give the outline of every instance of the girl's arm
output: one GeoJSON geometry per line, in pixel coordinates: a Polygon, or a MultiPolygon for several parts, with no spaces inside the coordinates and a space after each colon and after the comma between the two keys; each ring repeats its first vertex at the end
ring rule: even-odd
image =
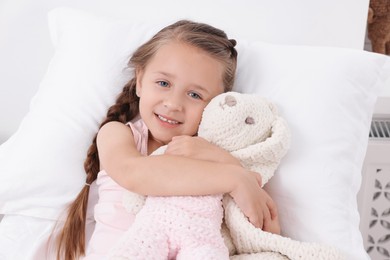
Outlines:
{"type": "Polygon", "coordinates": [[[237,165],[229,164],[225,165],[220,163],[199,160],[182,156],[169,155],[147,156],[143,156],[137,151],[132,132],[129,127],[117,122],[110,122],[101,128],[98,134],[97,143],[99,152],[100,166],[119,184],[123,187],[130,190],[143,195],[157,195],[161,196],[170,195],[194,195],[219,194],[232,191],[237,183],[240,175],[245,175],[248,173],[243,168],[237,165]]]}
{"type": "Polygon", "coordinates": [[[226,164],[209,161],[202,161],[182,156],[165,155],[153,156],[141,156],[136,148],[131,129],[127,126],[118,122],[110,122],[103,126],[98,133],[97,142],[99,153],[100,165],[118,184],[127,189],[140,194],[160,196],[193,195],[202,195],[230,193],[243,212],[256,227],[263,228],[263,223],[271,219],[271,215],[276,212],[276,208],[271,199],[266,200],[258,184],[257,174],[246,170],[242,167],[235,164],[226,164]]]}
{"type": "Polygon", "coordinates": [[[214,162],[234,164],[241,166],[240,161],[236,158],[229,152],[215,145],[208,142],[208,141],[201,137],[195,136],[197,137],[188,136],[182,135],[184,136],[179,136],[173,137],[172,141],[168,145],[165,154],[169,154],[173,155],[189,157],[194,159],[203,160],[214,161],[214,162]]]}

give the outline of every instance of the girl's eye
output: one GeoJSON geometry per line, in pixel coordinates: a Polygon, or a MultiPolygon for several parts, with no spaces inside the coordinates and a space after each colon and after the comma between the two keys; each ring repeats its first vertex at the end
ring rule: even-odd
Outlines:
{"type": "Polygon", "coordinates": [[[188,95],[193,98],[196,99],[202,99],[200,95],[194,92],[190,92],[188,95]]]}
{"type": "Polygon", "coordinates": [[[162,87],[168,87],[169,85],[169,83],[165,81],[158,81],[157,84],[162,87]]]}

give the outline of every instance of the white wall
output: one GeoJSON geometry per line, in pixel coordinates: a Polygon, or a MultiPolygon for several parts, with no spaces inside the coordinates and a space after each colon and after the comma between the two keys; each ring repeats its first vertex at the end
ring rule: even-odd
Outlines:
{"type": "MultiPolygon", "coordinates": [[[[374,115],[377,117],[388,117],[390,113],[390,78],[389,78],[386,83],[386,87],[385,88],[380,95],[376,103],[374,110],[374,115]]],[[[366,34],[364,45],[364,50],[371,51],[372,51],[371,43],[369,39],[366,34]]]]}
{"type": "Polygon", "coordinates": [[[301,44],[335,46],[362,49],[364,45],[364,37],[368,4],[368,0],[277,0],[273,1],[265,0],[244,0],[240,1],[232,0],[167,0],[163,1],[155,0],[51,0],[0,0],[0,143],[4,142],[11,134],[15,132],[23,117],[27,113],[30,99],[37,90],[54,50],[50,43],[46,15],[49,10],[57,6],[64,5],[127,18],[148,20],[168,15],[173,15],[179,18],[191,18],[208,22],[212,21],[214,25],[225,29],[229,35],[236,38],[259,39],[281,44],[301,44]]]}

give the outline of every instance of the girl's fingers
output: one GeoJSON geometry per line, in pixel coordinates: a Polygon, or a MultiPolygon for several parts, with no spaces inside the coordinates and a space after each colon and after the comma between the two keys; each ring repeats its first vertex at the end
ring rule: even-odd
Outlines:
{"type": "MultiPolygon", "coordinates": [[[[269,209],[265,203],[265,208],[263,208],[263,223],[269,222],[271,219],[271,214],[269,209]]],[[[262,226],[262,230],[264,227],[265,226],[262,226]]]]}
{"type": "Polygon", "coordinates": [[[267,200],[267,205],[269,209],[270,215],[272,220],[278,217],[278,211],[275,203],[272,202],[274,201],[269,200],[268,202],[267,200]]]}
{"type": "Polygon", "coordinates": [[[258,214],[255,214],[255,215],[248,218],[250,223],[251,223],[257,228],[262,228],[264,223],[263,222],[263,218],[262,214],[259,213],[262,211],[256,212],[258,214]]]}

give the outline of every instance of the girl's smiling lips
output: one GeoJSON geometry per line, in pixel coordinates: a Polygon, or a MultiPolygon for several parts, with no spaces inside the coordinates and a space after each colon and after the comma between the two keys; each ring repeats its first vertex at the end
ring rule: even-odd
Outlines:
{"type": "Polygon", "coordinates": [[[179,125],[182,124],[182,123],[173,119],[159,114],[155,114],[158,119],[160,123],[166,127],[174,127],[179,125]]]}

